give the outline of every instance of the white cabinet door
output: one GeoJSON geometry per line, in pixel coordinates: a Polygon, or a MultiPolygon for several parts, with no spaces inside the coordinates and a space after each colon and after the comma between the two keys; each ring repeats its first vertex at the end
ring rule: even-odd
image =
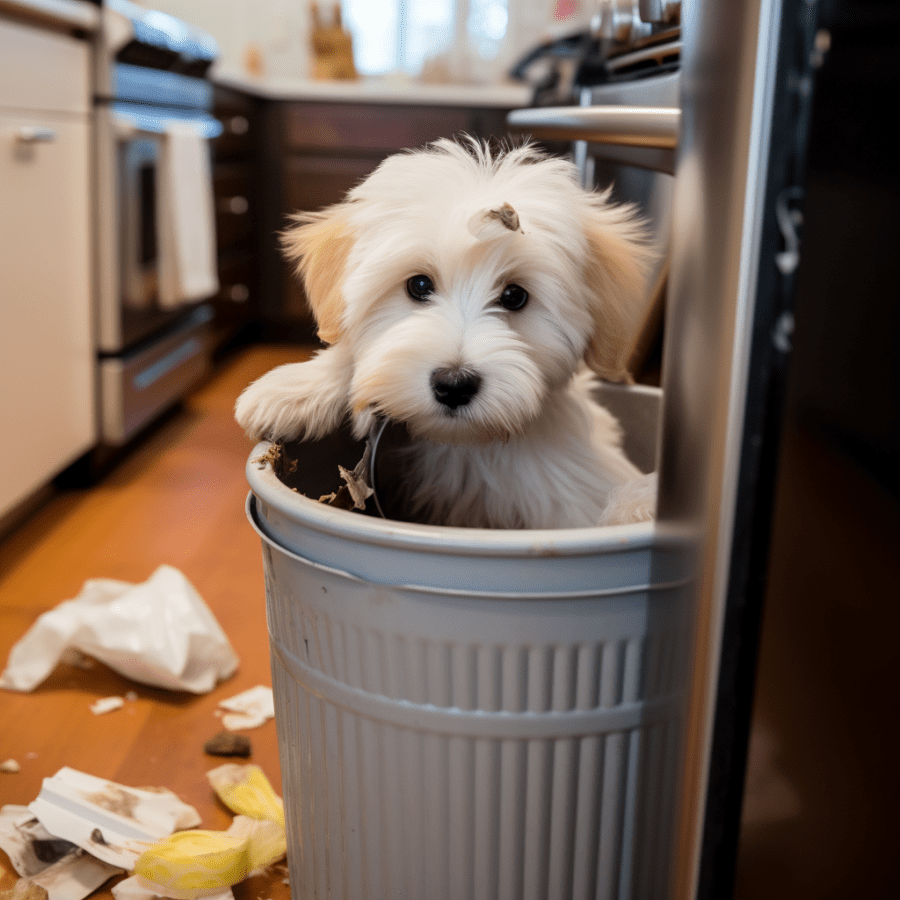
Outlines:
{"type": "Polygon", "coordinates": [[[0,515],[4,514],[93,445],[95,438],[93,353],[90,286],[89,125],[85,114],[32,113],[0,107],[0,515]]]}

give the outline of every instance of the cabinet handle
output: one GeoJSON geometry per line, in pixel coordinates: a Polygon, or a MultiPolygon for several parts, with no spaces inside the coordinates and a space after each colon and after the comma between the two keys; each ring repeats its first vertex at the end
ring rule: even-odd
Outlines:
{"type": "Polygon", "coordinates": [[[32,145],[39,143],[51,143],[55,141],[58,133],[53,129],[30,126],[18,128],[15,138],[19,143],[32,145]]]}
{"type": "Polygon", "coordinates": [[[243,215],[247,213],[249,209],[249,202],[247,198],[240,195],[229,197],[222,197],[218,199],[217,204],[218,211],[230,213],[236,215],[243,215]]]}

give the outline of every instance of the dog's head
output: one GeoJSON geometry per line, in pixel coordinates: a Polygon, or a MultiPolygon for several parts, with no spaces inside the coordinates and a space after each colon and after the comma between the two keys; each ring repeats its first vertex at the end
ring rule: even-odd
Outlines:
{"type": "Polygon", "coordinates": [[[608,196],[581,189],[573,165],[525,145],[496,155],[474,140],[463,145],[443,139],[424,150],[389,157],[340,204],[320,213],[301,215],[285,236],[285,249],[301,273],[322,341],[349,345],[354,363],[351,399],[360,433],[374,412],[405,423],[413,434],[444,443],[472,443],[519,434],[538,413],[551,390],[567,383],[583,359],[602,377],[619,381],[625,374],[625,339],[644,288],[649,253],[641,227],[630,208],[610,204],[608,196]]]}

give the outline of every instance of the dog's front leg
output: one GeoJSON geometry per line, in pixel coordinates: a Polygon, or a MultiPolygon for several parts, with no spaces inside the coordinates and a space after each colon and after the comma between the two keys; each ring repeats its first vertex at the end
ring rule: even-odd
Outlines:
{"type": "Polygon", "coordinates": [[[337,428],[347,411],[348,390],[353,367],[349,354],[342,344],[336,344],[321,351],[307,362],[284,365],[272,370],[248,386],[238,398],[235,408],[236,421],[253,440],[267,439],[277,441],[320,438],[337,428]]]}
{"type": "Polygon", "coordinates": [[[650,521],[655,519],[658,487],[658,476],[655,472],[623,482],[611,492],[608,503],[601,516],[600,525],[622,525],[650,521]]]}

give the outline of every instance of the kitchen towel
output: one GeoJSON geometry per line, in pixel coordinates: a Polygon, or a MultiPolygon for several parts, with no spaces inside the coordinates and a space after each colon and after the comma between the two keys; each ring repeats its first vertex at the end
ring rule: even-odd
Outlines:
{"type": "Polygon", "coordinates": [[[209,298],[218,292],[217,261],[213,190],[209,142],[195,124],[188,122],[174,122],[169,124],[164,136],[160,164],[159,206],[160,272],[159,303],[164,308],[174,308],[179,305],[209,298]]]}

